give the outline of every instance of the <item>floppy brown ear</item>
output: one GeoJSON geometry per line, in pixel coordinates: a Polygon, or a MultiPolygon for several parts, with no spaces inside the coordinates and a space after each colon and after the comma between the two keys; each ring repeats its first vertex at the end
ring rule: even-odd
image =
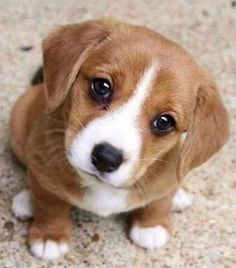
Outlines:
{"type": "Polygon", "coordinates": [[[95,47],[108,37],[109,33],[109,21],[91,21],[83,23],[67,25],[61,28],[47,37],[43,43],[43,60],[44,76],[46,88],[47,107],[48,111],[53,111],[63,102],[77,75],[81,64],[86,57],[89,51],[95,47]]]}
{"type": "Polygon", "coordinates": [[[227,112],[220,98],[219,94],[215,85],[209,85],[207,86],[201,86],[198,88],[195,107],[193,115],[187,134],[185,141],[184,141],[180,155],[177,172],[177,176],[180,181],[191,169],[192,169],[200,165],[210,158],[214,154],[224,145],[227,140],[229,136],[229,121],[227,112]]]}

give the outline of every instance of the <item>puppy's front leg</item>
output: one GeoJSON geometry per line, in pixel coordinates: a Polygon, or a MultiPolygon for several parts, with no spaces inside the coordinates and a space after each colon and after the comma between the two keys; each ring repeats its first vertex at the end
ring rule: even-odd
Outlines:
{"type": "Polygon", "coordinates": [[[30,228],[29,237],[29,244],[31,252],[37,257],[47,260],[50,260],[58,258],[64,255],[68,252],[68,246],[69,238],[72,226],[72,222],[70,218],[70,210],[71,206],[58,198],[58,197],[43,189],[40,186],[36,181],[32,181],[31,184],[32,197],[34,213],[34,217],[33,222],[30,228]]]}
{"type": "Polygon", "coordinates": [[[133,212],[132,225],[131,224],[130,236],[131,240],[136,244],[144,248],[151,249],[159,248],[165,245],[169,238],[169,233],[171,229],[170,214],[172,205],[171,196],[168,196],[164,198],[153,202],[144,207],[140,208],[133,212]]]}

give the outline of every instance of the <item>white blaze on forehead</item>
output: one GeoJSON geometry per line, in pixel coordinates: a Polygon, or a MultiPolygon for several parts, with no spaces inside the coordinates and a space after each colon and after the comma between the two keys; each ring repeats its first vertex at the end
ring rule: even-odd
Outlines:
{"type": "Polygon", "coordinates": [[[103,174],[103,179],[115,186],[119,186],[123,183],[127,181],[133,172],[141,151],[142,143],[142,138],[141,131],[137,123],[138,121],[138,117],[141,113],[141,109],[146,99],[150,93],[153,87],[153,82],[156,77],[158,70],[158,64],[152,64],[141,74],[133,93],[129,100],[117,109],[107,113],[103,116],[93,120],[76,136],[71,145],[70,152],[68,156],[71,165],[78,169],[91,173],[95,173],[98,177],[99,175],[91,162],[91,153],[95,145],[99,143],[107,142],[121,150],[126,160],[119,168],[119,169],[111,173],[103,174]]]}
{"type": "Polygon", "coordinates": [[[140,80],[139,80],[133,95],[126,105],[125,104],[122,108],[130,113],[130,115],[137,117],[145,100],[148,96],[152,88],[152,83],[155,78],[157,71],[157,66],[156,64],[152,64],[144,73],[140,80]]]}

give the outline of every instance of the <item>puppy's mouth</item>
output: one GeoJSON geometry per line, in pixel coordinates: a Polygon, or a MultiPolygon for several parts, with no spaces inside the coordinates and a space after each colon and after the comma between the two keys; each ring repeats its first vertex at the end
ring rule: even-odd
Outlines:
{"type": "Polygon", "coordinates": [[[104,178],[104,174],[102,173],[98,174],[87,171],[80,168],[77,170],[79,174],[83,180],[84,185],[87,186],[91,186],[93,184],[99,184],[103,183],[110,186],[111,187],[118,189],[122,189],[126,188],[124,187],[117,186],[113,184],[108,180],[104,178]]]}

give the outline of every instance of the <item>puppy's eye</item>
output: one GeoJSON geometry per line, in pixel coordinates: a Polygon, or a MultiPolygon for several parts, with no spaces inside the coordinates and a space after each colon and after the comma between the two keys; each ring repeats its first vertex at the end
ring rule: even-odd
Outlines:
{"type": "Polygon", "coordinates": [[[90,91],[92,97],[95,101],[105,103],[110,101],[112,96],[112,88],[111,83],[106,79],[100,78],[96,78],[92,80],[90,91]]]}
{"type": "Polygon", "coordinates": [[[170,132],[174,129],[176,124],[175,120],[171,115],[167,114],[163,114],[158,116],[151,122],[151,129],[154,134],[159,135],[164,135],[170,132]]]}

